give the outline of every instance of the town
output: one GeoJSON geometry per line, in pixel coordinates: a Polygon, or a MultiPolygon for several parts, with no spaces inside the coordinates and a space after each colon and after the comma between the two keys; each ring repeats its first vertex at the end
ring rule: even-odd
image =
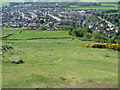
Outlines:
{"type": "MultiPolygon", "coordinates": [[[[40,29],[47,30],[61,30],[61,27],[66,26],[74,26],[74,28],[87,28],[91,30],[93,32],[101,32],[107,36],[111,38],[114,33],[119,33],[119,26],[120,22],[118,18],[120,17],[120,15],[118,14],[118,17],[115,24],[114,22],[114,24],[97,14],[103,13],[108,11],[109,12],[110,10],[104,10],[86,9],[78,9],[66,8],[69,7],[65,4],[67,3],[53,2],[45,2],[33,3],[27,2],[25,3],[11,3],[11,5],[7,7],[8,6],[3,7],[2,10],[2,28],[22,28],[28,30],[36,30],[40,29]],[[92,18],[94,19],[91,19],[92,18]]],[[[119,10],[112,10],[110,11],[117,13],[119,14],[119,10]]],[[[109,16],[111,17],[107,19],[109,20],[115,17],[116,16],[109,16]]],[[[107,17],[109,17],[108,15],[107,17]]]]}

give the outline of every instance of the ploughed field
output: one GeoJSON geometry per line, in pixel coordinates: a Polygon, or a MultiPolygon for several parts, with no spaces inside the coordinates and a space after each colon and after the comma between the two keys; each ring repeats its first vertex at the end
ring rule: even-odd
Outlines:
{"type": "Polygon", "coordinates": [[[95,88],[113,87],[117,87],[118,83],[118,52],[113,50],[106,49],[88,48],[78,48],[79,46],[93,43],[95,42],[85,41],[81,41],[77,39],[67,38],[60,38],[61,37],[72,37],[68,35],[67,31],[47,31],[43,32],[39,31],[23,31],[22,33],[17,32],[13,35],[6,38],[9,38],[3,41],[4,44],[5,42],[9,44],[11,43],[13,47],[13,49],[8,51],[8,52],[3,53],[2,64],[2,82],[3,88],[8,88],[6,87],[13,88],[82,88],[86,87],[91,88],[97,87],[95,88]],[[8,59],[11,57],[18,57],[24,61],[24,63],[18,64],[13,63],[8,59]],[[28,39],[28,37],[33,38],[43,38],[47,37],[48,38],[52,36],[57,37],[60,39],[43,39],[26,40],[26,38],[28,39]],[[20,40],[14,40],[14,37],[16,39],[22,39],[20,40]],[[13,40],[9,40],[11,37],[13,40]],[[36,34],[35,36],[36,32],[38,32],[37,35],[36,34]]]}

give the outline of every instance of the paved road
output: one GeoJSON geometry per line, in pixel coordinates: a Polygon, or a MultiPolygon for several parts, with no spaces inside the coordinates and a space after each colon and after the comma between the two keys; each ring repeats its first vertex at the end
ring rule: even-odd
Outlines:
{"type": "Polygon", "coordinates": [[[108,21],[98,16],[98,18],[99,18],[104,21],[109,25],[107,26],[113,27],[111,26],[115,26],[115,25],[108,21]]]}
{"type": "Polygon", "coordinates": [[[49,16],[57,20],[57,21],[61,21],[62,20],[57,17],[50,14],[48,14],[49,16]]]}

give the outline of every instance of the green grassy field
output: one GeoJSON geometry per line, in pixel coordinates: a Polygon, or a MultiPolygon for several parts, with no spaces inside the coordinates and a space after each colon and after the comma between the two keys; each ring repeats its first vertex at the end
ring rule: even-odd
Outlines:
{"type": "Polygon", "coordinates": [[[105,6],[113,6],[118,7],[118,4],[109,4],[105,3],[107,4],[103,3],[100,5],[105,6]]]}
{"type": "Polygon", "coordinates": [[[8,29],[6,30],[7,29],[3,30],[3,32],[2,36],[5,36],[9,34],[15,34],[7,38],[12,39],[25,39],[38,38],[51,38],[55,37],[58,38],[67,37],[71,37],[70,34],[69,36],[67,31],[34,31],[32,30],[22,31],[22,33],[20,33],[20,29],[16,30],[10,30],[8,29]]]}
{"type": "MultiPolygon", "coordinates": [[[[85,87],[92,88],[97,87],[95,88],[113,87],[117,87],[118,81],[118,52],[113,50],[104,49],[86,48],[78,48],[79,46],[93,43],[95,42],[85,41],[81,41],[77,39],[71,40],[73,39],[40,39],[38,40],[3,40],[3,43],[8,42],[12,42],[13,47],[14,45],[14,50],[12,50],[8,52],[3,54],[2,64],[2,68],[3,72],[2,73],[3,77],[2,78],[2,82],[3,88],[33,88],[73,88],[71,87],[78,88],[85,87]],[[4,61],[9,61],[8,58],[13,56],[17,56],[21,58],[25,63],[20,64],[16,64],[8,62],[7,63],[4,61]]],[[[68,34],[64,31],[56,31],[52,32],[46,31],[48,32],[40,32],[39,34],[40,36],[44,35],[44,37],[48,36],[50,37],[55,34],[60,33],[65,32],[64,36],[68,36],[68,34]]],[[[28,36],[30,35],[27,33],[31,31],[29,31],[24,33],[29,35],[25,35],[28,36]]],[[[58,38],[59,37],[61,36],[58,34],[58,38]]],[[[32,30],[31,33],[33,33],[34,32],[32,30]]],[[[35,34],[37,32],[35,31],[34,31],[35,34]]],[[[17,36],[20,38],[20,35],[17,36]]]]}
{"type": "Polygon", "coordinates": [[[17,34],[21,31],[19,30],[23,30],[20,28],[13,29],[9,28],[5,28],[7,29],[3,29],[2,32],[2,37],[7,36],[9,34],[17,34]]]}
{"type": "Polygon", "coordinates": [[[0,7],[5,6],[9,6],[11,4],[8,2],[2,2],[1,0],[0,5],[0,7]]]}
{"type": "Polygon", "coordinates": [[[92,7],[76,7],[73,9],[103,9],[108,10],[115,9],[119,9],[116,7],[103,7],[99,6],[95,7],[96,6],[92,7]]]}
{"type": "Polygon", "coordinates": [[[72,7],[75,8],[79,6],[75,5],[71,5],[68,7],[72,7]]]}
{"type": "Polygon", "coordinates": [[[114,9],[118,9],[118,4],[113,4],[105,3],[101,3],[101,6],[86,6],[84,7],[80,6],[82,7],[75,5],[70,5],[71,8],[76,9],[107,9],[105,10],[114,9]]]}
{"type": "Polygon", "coordinates": [[[70,37],[70,34],[69,36],[67,31],[24,31],[21,33],[19,33],[9,37],[9,39],[23,39],[36,38],[46,38],[59,37],[70,37]]]}

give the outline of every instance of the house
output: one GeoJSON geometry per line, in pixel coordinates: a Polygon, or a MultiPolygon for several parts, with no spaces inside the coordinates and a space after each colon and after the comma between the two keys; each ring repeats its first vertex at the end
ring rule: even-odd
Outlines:
{"type": "Polygon", "coordinates": [[[100,26],[98,26],[97,28],[96,26],[96,31],[104,31],[104,28],[100,26]]]}
{"type": "Polygon", "coordinates": [[[90,22],[88,26],[89,30],[90,29],[94,27],[94,23],[92,22],[90,22]]]}
{"type": "Polygon", "coordinates": [[[39,25],[38,24],[34,23],[29,23],[28,26],[29,29],[37,29],[35,28],[39,25]]]}
{"type": "Polygon", "coordinates": [[[59,25],[55,25],[53,26],[56,30],[60,30],[60,26],[59,25]]]}
{"type": "Polygon", "coordinates": [[[90,29],[94,27],[94,25],[89,25],[88,28],[90,29]]]}
{"type": "Polygon", "coordinates": [[[115,32],[113,31],[107,31],[106,33],[108,37],[112,37],[113,33],[115,32]]]}
{"type": "Polygon", "coordinates": [[[12,28],[18,28],[20,26],[17,24],[10,24],[9,26],[12,28]]]}
{"type": "Polygon", "coordinates": [[[117,33],[120,32],[120,30],[119,29],[115,29],[116,34],[117,33]]]}

